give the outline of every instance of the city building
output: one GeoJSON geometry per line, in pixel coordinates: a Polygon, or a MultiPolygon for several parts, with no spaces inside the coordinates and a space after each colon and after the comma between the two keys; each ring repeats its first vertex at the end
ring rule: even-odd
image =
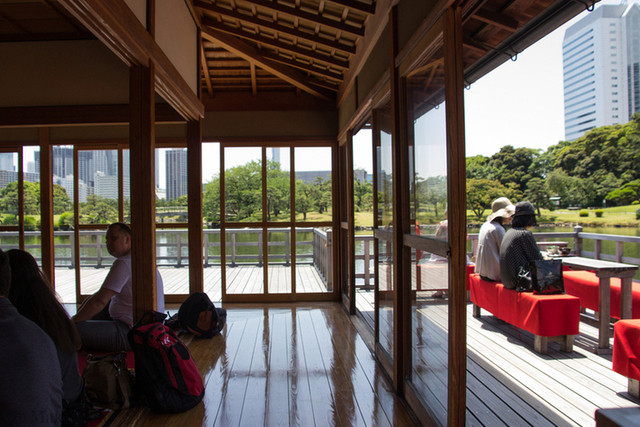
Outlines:
{"type": "Polygon", "coordinates": [[[167,200],[173,200],[187,194],[187,151],[184,149],[166,150],[166,196],[167,200]]]}
{"type": "Polygon", "coordinates": [[[625,123],[629,121],[633,113],[640,111],[640,8],[636,2],[631,4],[603,5],[595,10],[566,30],[563,42],[563,63],[565,139],[571,142],[595,127],[625,123]]]}

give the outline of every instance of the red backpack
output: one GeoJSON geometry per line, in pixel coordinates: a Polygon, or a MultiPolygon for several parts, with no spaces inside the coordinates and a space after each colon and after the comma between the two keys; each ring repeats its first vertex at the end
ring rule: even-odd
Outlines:
{"type": "MultiPolygon", "coordinates": [[[[204,387],[202,379],[194,361],[185,345],[180,341],[172,330],[159,321],[143,324],[139,322],[130,331],[128,337],[135,356],[135,381],[136,389],[144,398],[148,406],[155,412],[172,413],[183,412],[197,405],[202,399],[204,395],[204,387]]],[[[156,313],[161,316],[164,314],[156,313]]]]}

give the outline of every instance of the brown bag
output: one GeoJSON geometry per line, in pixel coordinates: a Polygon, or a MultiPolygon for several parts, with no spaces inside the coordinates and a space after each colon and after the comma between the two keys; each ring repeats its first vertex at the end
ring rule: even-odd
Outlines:
{"type": "Polygon", "coordinates": [[[82,374],[85,386],[85,390],[89,403],[95,406],[114,409],[126,408],[130,406],[130,400],[132,392],[132,375],[128,370],[126,364],[126,352],[122,352],[98,356],[89,355],[87,362],[82,374]]]}

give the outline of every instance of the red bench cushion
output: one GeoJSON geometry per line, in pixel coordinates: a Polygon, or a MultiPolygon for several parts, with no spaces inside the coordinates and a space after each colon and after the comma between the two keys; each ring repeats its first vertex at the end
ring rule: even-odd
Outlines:
{"type": "MultiPolygon", "coordinates": [[[[598,311],[599,307],[599,291],[598,287],[599,279],[593,272],[587,271],[563,271],[565,289],[566,293],[580,298],[580,305],[591,310],[598,311]]],[[[610,278],[611,291],[610,295],[611,303],[610,315],[615,318],[620,319],[620,306],[621,280],[618,278],[610,278]]],[[[632,318],[640,318],[640,283],[632,283],[632,318]]]]}
{"type": "Polygon", "coordinates": [[[579,334],[580,301],[577,297],[565,294],[545,295],[536,295],[530,292],[519,292],[505,288],[501,283],[484,281],[477,275],[470,275],[471,299],[475,304],[492,313],[497,317],[515,326],[526,330],[536,335],[543,336],[574,335],[579,334]]]}
{"type": "Polygon", "coordinates": [[[627,377],[640,381],[640,320],[626,319],[616,322],[614,329],[613,362],[613,370],[627,377]]]}

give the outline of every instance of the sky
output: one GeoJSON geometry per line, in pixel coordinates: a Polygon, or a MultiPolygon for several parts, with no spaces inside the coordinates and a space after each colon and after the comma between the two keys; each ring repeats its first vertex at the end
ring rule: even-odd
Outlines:
{"type": "MultiPolygon", "coordinates": [[[[517,148],[524,147],[544,150],[564,139],[563,83],[562,78],[562,42],[565,30],[590,12],[585,11],[519,54],[516,61],[509,60],[473,84],[465,94],[466,156],[482,155],[490,157],[506,145],[512,145],[517,148]]],[[[621,0],[603,0],[594,6],[620,4],[621,0]]],[[[629,5],[638,0],[628,0],[629,5]]]]}

